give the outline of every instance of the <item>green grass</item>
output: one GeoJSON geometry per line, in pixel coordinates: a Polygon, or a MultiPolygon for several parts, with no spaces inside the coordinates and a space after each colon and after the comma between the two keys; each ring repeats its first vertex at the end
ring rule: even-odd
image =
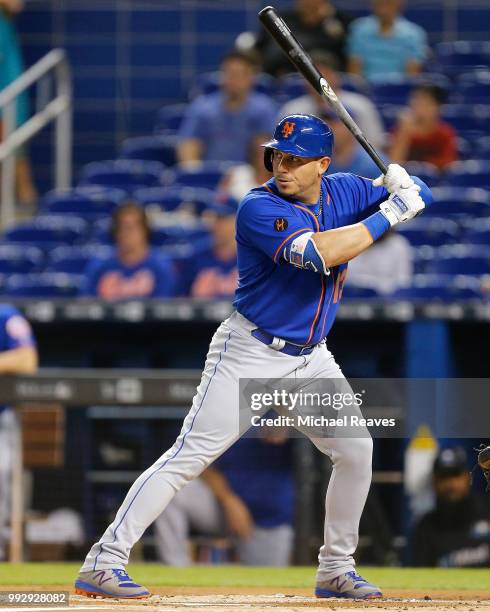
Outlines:
{"type": "MultiPolygon", "coordinates": [[[[202,566],[187,568],[171,568],[148,563],[129,565],[129,572],[134,579],[148,586],[188,586],[271,587],[282,589],[293,587],[310,589],[314,585],[315,567],[263,568],[247,568],[236,566],[202,566]]],[[[488,569],[442,569],[386,568],[366,567],[359,569],[360,573],[384,589],[451,590],[490,590],[490,573],[488,569]]],[[[26,563],[24,564],[0,564],[0,585],[44,586],[55,585],[71,585],[78,572],[79,564],[55,563],[26,563]]]]}

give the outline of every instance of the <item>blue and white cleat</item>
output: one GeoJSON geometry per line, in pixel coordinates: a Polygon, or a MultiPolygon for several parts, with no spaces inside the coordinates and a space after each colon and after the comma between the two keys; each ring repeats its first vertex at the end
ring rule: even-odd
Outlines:
{"type": "Polygon", "coordinates": [[[75,583],[75,594],[96,598],[96,597],[109,598],[122,598],[141,599],[148,598],[151,594],[146,588],[134,582],[124,569],[101,569],[95,571],[81,572],[78,577],[75,583]]]}
{"type": "Polygon", "coordinates": [[[317,583],[315,590],[315,594],[317,598],[336,598],[361,599],[370,599],[379,598],[383,596],[378,587],[370,583],[359,575],[354,571],[350,571],[331,580],[322,581],[317,583]]]}

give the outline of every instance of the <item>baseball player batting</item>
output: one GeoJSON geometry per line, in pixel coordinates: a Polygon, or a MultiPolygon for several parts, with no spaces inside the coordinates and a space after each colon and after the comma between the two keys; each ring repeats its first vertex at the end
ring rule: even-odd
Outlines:
{"type": "MultiPolygon", "coordinates": [[[[325,343],[340,303],[349,261],[367,249],[390,228],[413,218],[433,201],[429,188],[416,177],[410,177],[403,168],[392,163],[386,174],[373,181],[353,174],[325,175],[332,158],[333,134],[327,123],[312,115],[289,115],[278,122],[271,140],[264,144],[264,165],[273,172],[273,178],[262,186],[251,190],[240,204],[236,219],[239,283],[234,302],[235,312],[219,326],[212,340],[200,383],[176,443],[134,482],[111,525],[89,551],[75,585],[77,594],[119,598],[146,598],[150,591],[133,581],[125,571],[131,549],[174,496],[188,482],[196,477],[239,438],[239,379],[269,378],[342,379],[344,375],[325,343]]],[[[353,556],[357,546],[359,521],[371,483],[372,441],[367,431],[357,438],[312,438],[312,442],[332,460],[333,468],[326,495],[326,521],[316,580],[316,596],[361,599],[382,597],[381,590],[356,574],[353,556]]]]}

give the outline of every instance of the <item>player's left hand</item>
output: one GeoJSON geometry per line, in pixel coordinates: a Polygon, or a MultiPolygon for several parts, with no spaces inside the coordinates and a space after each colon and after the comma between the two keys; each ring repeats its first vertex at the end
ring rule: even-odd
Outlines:
{"type": "Polygon", "coordinates": [[[380,187],[384,186],[391,194],[396,193],[402,189],[406,189],[416,186],[420,192],[420,187],[416,185],[406,170],[398,164],[390,164],[388,167],[387,173],[373,180],[373,186],[380,187]]]}

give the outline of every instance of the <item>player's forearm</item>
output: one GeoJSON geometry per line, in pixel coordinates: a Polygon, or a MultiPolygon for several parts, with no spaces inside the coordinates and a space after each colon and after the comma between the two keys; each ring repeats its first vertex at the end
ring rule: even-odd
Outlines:
{"type": "Polygon", "coordinates": [[[373,243],[373,239],[365,225],[359,223],[349,226],[317,233],[313,234],[313,240],[325,263],[328,268],[336,266],[349,261],[364,251],[373,243]]]}
{"type": "Polygon", "coordinates": [[[229,486],[228,482],[222,473],[213,467],[208,467],[201,475],[201,476],[220,503],[224,503],[228,499],[235,494],[229,486]]]}
{"type": "Polygon", "coordinates": [[[19,348],[10,350],[0,353],[0,374],[15,373],[32,373],[36,371],[38,366],[38,360],[37,351],[32,347],[21,347],[19,348]]]}

